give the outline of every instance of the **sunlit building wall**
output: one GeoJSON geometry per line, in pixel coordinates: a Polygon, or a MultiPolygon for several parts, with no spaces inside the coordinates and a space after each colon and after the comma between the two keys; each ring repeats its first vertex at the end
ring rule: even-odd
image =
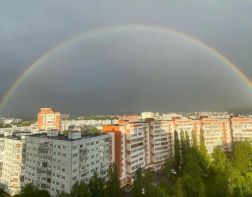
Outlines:
{"type": "Polygon", "coordinates": [[[38,114],[38,129],[41,130],[47,131],[50,130],[60,130],[61,128],[61,117],[60,112],[55,112],[51,109],[53,108],[41,108],[39,113],[38,114]]]}
{"type": "Polygon", "coordinates": [[[173,157],[174,131],[173,121],[160,120],[156,120],[152,119],[154,120],[149,121],[150,125],[150,137],[151,157],[151,163],[153,166],[155,170],[161,169],[164,162],[168,159],[173,157]]]}
{"type": "Polygon", "coordinates": [[[31,183],[39,188],[49,191],[52,196],[63,191],[67,193],[70,193],[72,187],[76,182],[87,181],[93,176],[94,172],[97,172],[98,176],[106,177],[108,172],[109,167],[114,161],[113,144],[113,134],[86,135],[82,136],[80,132],[73,132],[69,133],[69,136],[58,135],[57,131],[49,131],[46,133],[42,133],[34,134],[28,137],[27,138],[27,142],[25,166],[24,177],[24,184],[31,183]]]}
{"type": "Polygon", "coordinates": [[[231,152],[231,142],[232,144],[231,129],[230,120],[228,119],[205,118],[204,118],[202,119],[201,120],[201,129],[203,133],[204,141],[205,144],[208,152],[209,153],[211,154],[214,150],[218,146],[222,148],[224,152],[229,153],[231,152]]]}
{"type": "Polygon", "coordinates": [[[25,153],[24,155],[25,147],[25,142],[23,139],[10,136],[7,138],[0,138],[1,159],[1,163],[0,184],[1,190],[2,190],[12,196],[19,193],[21,188],[22,180],[23,165],[22,165],[25,158],[25,153]]]}
{"type": "Polygon", "coordinates": [[[111,132],[115,134],[115,160],[118,167],[118,173],[120,178],[120,182],[121,186],[128,184],[132,184],[134,179],[134,175],[138,168],[147,168],[151,164],[149,131],[149,124],[145,122],[139,122],[119,121],[119,124],[113,125],[106,125],[102,128],[104,132],[111,132]]]}
{"type": "Polygon", "coordinates": [[[247,140],[252,141],[252,118],[234,117],[232,119],[231,117],[232,133],[232,137],[234,142],[237,141],[243,141],[247,140]]]}

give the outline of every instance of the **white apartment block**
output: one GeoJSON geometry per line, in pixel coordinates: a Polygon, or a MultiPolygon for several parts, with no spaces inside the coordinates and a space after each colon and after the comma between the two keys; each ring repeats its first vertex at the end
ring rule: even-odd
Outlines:
{"type": "Polygon", "coordinates": [[[12,196],[19,193],[20,192],[22,177],[22,168],[23,168],[22,164],[25,158],[23,152],[24,154],[25,146],[25,142],[23,138],[15,136],[9,136],[4,138],[0,138],[0,186],[1,190],[7,193],[12,196]]]}
{"type": "Polygon", "coordinates": [[[112,134],[86,135],[82,136],[80,132],[75,132],[69,133],[69,136],[64,136],[59,134],[55,131],[50,131],[52,132],[35,134],[28,136],[26,140],[27,145],[26,152],[26,158],[24,174],[24,184],[32,183],[39,188],[49,191],[52,196],[62,191],[70,193],[72,187],[76,182],[81,180],[88,181],[93,175],[95,171],[99,175],[97,176],[106,177],[109,167],[114,161],[113,142],[114,138],[112,134]]]}

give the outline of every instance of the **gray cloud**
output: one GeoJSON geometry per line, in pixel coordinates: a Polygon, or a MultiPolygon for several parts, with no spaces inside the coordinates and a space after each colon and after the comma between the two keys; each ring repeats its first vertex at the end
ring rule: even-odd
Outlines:
{"type": "MultiPolygon", "coordinates": [[[[34,115],[40,106],[53,106],[62,111],[74,114],[119,113],[132,113],[144,110],[163,111],[213,110],[233,107],[251,107],[251,93],[229,69],[206,51],[180,39],[162,35],[133,31],[125,33],[115,33],[94,38],[85,43],[81,42],[59,52],[52,58],[36,69],[19,87],[4,108],[3,115],[18,115],[29,116],[34,115]]],[[[252,15],[248,8],[252,4],[248,1],[212,1],[208,3],[196,0],[186,2],[161,0],[153,1],[120,1],[110,0],[101,2],[97,0],[72,2],[59,0],[51,1],[33,1],[27,0],[20,2],[1,0],[0,5],[0,90],[1,99],[10,85],[25,68],[49,49],[55,46],[63,41],[81,33],[108,26],[128,24],[150,24],[175,29],[198,38],[215,48],[239,66],[252,79],[251,55],[252,47],[250,43],[252,36],[250,23],[252,15]]]]}

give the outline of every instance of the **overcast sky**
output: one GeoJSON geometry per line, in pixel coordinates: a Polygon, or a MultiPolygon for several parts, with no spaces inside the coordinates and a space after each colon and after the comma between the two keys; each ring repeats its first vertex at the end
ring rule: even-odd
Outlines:
{"type": "Polygon", "coordinates": [[[77,0],[73,1],[61,0],[24,0],[20,1],[0,0],[0,100],[4,97],[5,93],[20,74],[24,72],[26,67],[44,54],[48,50],[69,39],[80,34],[102,28],[114,26],[133,25],[137,28],[128,28],[101,33],[86,39],[80,39],[55,52],[45,61],[34,69],[19,85],[1,111],[1,116],[11,116],[34,117],[40,107],[53,107],[62,112],[75,115],[84,114],[110,114],[121,113],[126,114],[144,111],[158,111],[162,112],[177,111],[219,110],[231,108],[250,108],[252,104],[252,90],[246,86],[232,70],[207,50],[186,39],[168,32],[163,34],[157,30],[148,30],[136,26],[144,24],[172,29],[197,38],[218,51],[238,66],[252,80],[252,23],[252,1],[246,0],[208,0],[171,0],[77,0]]]}

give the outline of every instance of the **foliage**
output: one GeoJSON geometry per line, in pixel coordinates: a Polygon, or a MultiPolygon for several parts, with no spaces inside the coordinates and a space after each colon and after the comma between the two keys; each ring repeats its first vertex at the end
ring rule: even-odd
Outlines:
{"type": "Polygon", "coordinates": [[[180,143],[178,133],[176,130],[174,133],[174,167],[177,172],[179,171],[180,167],[181,160],[180,149],[180,143]]]}
{"type": "Polygon", "coordinates": [[[173,162],[177,169],[181,169],[179,174],[172,174],[171,171],[172,167],[171,166],[172,160],[167,160],[163,168],[167,182],[171,181],[175,182],[172,194],[175,197],[187,197],[202,196],[213,197],[217,196],[228,197],[247,197],[252,196],[252,147],[249,141],[237,142],[233,143],[233,149],[231,153],[231,157],[228,157],[224,152],[222,147],[216,147],[210,158],[207,151],[204,140],[204,131],[201,131],[199,141],[199,146],[196,145],[196,138],[194,133],[192,137],[192,145],[190,147],[189,136],[181,131],[179,141],[177,131],[174,135],[174,155],[173,162]]]}
{"type": "Polygon", "coordinates": [[[18,197],[29,197],[33,196],[40,197],[50,197],[50,195],[48,191],[39,189],[37,188],[32,184],[29,184],[25,185],[25,186],[21,188],[21,190],[20,194],[16,195],[18,197]]]}
{"type": "Polygon", "coordinates": [[[120,183],[118,177],[118,172],[116,164],[112,164],[114,165],[110,166],[108,175],[108,179],[106,183],[106,187],[107,195],[110,197],[120,197],[120,183]]]}
{"type": "Polygon", "coordinates": [[[134,183],[134,197],[140,197],[144,196],[143,193],[143,181],[142,170],[140,167],[136,172],[134,183]]]}
{"type": "Polygon", "coordinates": [[[90,193],[90,197],[95,197],[99,196],[100,197],[105,197],[106,195],[105,187],[106,185],[105,179],[101,177],[100,178],[96,172],[94,172],[94,174],[92,178],[90,180],[88,186],[90,193]]]}
{"type": "Polygon", "coordinates": [[[145,170],[143,174],[143,172],[141,168],[139,168],[136,173],[136,175],[134,183],[134,197],[168,197],[168,195],[163,187],[162,187],[154,182],[153,175],[153,173],[149,170],[145,170]],[[144,174],[144,176],[142,175],[144,174]]]}
{"type": "Polygon", "coordinates": [[[192,147],[197,148],[198,146],[197,140],[196,131],[194,130],[192,130],[192,147]]]}
{"type": "Polygon", "coordinates": [[[88,189],[87,184],[83,181],[82,180],[79,184],[78,182],[73,185],[70,195],[72,197],[80,197],[84,196],[86,197],[90,197],[91,195],[88,189]]]}
{"type": "Polygon", "coordinates": [[[0,123],[0,128],[11,128],[12,126],[13,125],[9,124],[0,123]]]}
{"type": "Polygon", "coordinates": [[[99,134],[100,132],[100,130],[95,127],[91,127],[87,130],[91,133],[94,134],[99,134]]]}
{"type": "Polygon", "coordinates": [[[246,141],[242,141],[244,142],[235,142],[233,145],[232,159],[234,166],[238,168],[243,174],[249,171],[251,171],[252,157],[252,148],[250,142],[246,141]]]}

